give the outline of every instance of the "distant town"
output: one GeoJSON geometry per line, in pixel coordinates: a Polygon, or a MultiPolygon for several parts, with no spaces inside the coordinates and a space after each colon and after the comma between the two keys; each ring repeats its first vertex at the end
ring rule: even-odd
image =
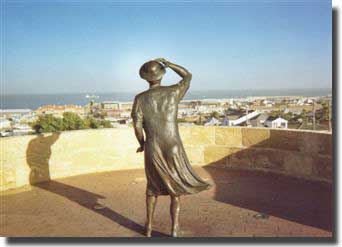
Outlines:
{"type": "MultiPolygon", "coordinates": [[[[228,126],[236,126],[295,129],[322,131],[331,131],[332,107],[331,96],[310,97],[298,96],[275,96],[271,97],[248,97],[228,99],[213,99],[187,100],[181,101],[179,105],[178,118],[179,125],[228,126]]],[[[127,127],[132,124],[131,111],[133,102],[124,102],[110,101],[96,102],[89,96],[89,103],[85,105],[44,105],[36,109],[6,109],[0,111],[0,129],[1,137],[39,133],[91,128],[114,128],[127,127]]]]}

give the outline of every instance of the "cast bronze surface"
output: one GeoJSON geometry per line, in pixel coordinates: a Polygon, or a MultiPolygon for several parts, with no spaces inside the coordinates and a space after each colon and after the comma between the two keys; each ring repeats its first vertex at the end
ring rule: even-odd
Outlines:
{"type": "Polygon", "coordinates": [[[133,104],[132,115],[136,136],[140,144],[137,152],[145,151],[145,168],[147,179],[147,187],[146,191],[147,199],[147,223],[146,227],[148,236],[150,235],[152,218],[156,201],[156,197],[160,195],[171,195],[171,213],[173,225],[172,230],[172,235],[177,237],[179,228],[178,221],[180,202],[178,196],[197,193],[203,190],[210,188],[210,185],[198,176],[191,166],[186,154],[179,134],[177,120],[178,104],[189,88],[192,75],[184,68],[180,66],[169,62],[164,59],[157,59],[154,61],[150,61],[144,64],[140,70],[140,75],[149,82],[150,88],[136,96],[133,104]],[[160,82],[165,72],[164,66],[170,68],[183,78],[178,84],[167,86],[161,86],[160,82]],[[145,133],[144,137],[143,129],[145,133]]]}
{"type": "Polygon", "coordinates": [[[163,65],[156,61],[152,60],[145,63],[140,69],[139,74],[141,78],[146,80],[149,81],[153,81],[160,80],[166,72],[166,71],[163,65]]]}

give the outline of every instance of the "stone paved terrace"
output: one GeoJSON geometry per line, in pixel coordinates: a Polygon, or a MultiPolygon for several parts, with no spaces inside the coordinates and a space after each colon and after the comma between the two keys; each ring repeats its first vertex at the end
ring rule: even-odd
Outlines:
{"type": "MultiPolygon", "coordinates": [[[[282,175],[276,175],[268,172],[231,170],[215,166],[196,167],[198,173],[215,185],[211,190],[195,195],[183,197],[181,201],[182,205],[180,220],[183,237],[208,237],[225,236],[229,237],[278,236],[311,236],[328,237],[332,236],[332,189],[331,184],[324,182],[310,181],[282,175]],[[260,213],[266,217],[258,217],[260,213]]],[[[1,236],[73,236],[138,237],[143,236],[143,229],[145,217],[145,199],[144,195],[146,183],[145,176],[143,169],[132,169],[75,176],[39,184],[6,191],[1,197],[1,212],[2,226],[0,232],[1,236]]],[[[170,236],[169,197],[159,197],[155,215],[153,236],[170,236]]]]}
{"type": "MultiPolygon", "coordinates": [[[[199,126],[187,127],[182,126],[180,133],[191,164],[196,165],[199,172],[216,186],[210,190],[196,195],[183,197],[181,214],[182,236],[311,236],[330,237],[333,231],[332,189],[333,185],[332,133],[255,128],[204,127],[199,126]]],[[[0,178],[1,204],[1,236],[142,236],[145,217],[145,175],[143,169],[143,153],[136,154],[137,143],[133,129],[110,129],[73,131],[50,134],[1,138],[0,156],[1,160],[0,178]]],[[[155,220],[155,236],[168,236],[170,231],[169,198],[161,197],[158,203],[155,220]]]]}

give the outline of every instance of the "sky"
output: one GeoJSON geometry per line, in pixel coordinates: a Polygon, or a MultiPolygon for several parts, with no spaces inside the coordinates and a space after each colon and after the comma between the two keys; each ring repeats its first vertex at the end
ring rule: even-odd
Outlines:
{"type": "MultiPolygon", "coordinates": [[[[148,60],[161,57],[185,67],[193,74],[191,90],[229,90],[293,88],[331,88],[332,80],[332,14],[331,1],[320,0],[272,1],[265,0],[245,1],[230,0],[220,1],[112,1],[108,0],[92,1],[82,0],[60,1],[56,0],[44,1],[17,1],[2,1],[1,10],[1,28],[2,88],[4,94],[110,92],[125,92],[145,90],[149,85],[139,77],[138,72],[141,65],[148,60]]],[[[162,83],[166,85],[177,83],[180,79],[176,74],[168,69],[162,83]]]]}

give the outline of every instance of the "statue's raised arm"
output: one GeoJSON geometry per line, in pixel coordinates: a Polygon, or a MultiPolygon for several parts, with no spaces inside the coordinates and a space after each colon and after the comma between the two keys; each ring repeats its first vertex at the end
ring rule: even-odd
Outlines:
{"type": "Polygon", "coordinates": [[[192,75],[188,70],[181,66],[170,62],[163,58],[159,58],[154,60],[156,61],[163,64],[165,68],[166,67],[169,67],[181,77],[182,77],[182,80],[177,84],[175,85],[178,85],[180,89],[180,92],[179,99],[182,99],[189,88],[190,86],[190,82],[192,78],[192,75]]]}

